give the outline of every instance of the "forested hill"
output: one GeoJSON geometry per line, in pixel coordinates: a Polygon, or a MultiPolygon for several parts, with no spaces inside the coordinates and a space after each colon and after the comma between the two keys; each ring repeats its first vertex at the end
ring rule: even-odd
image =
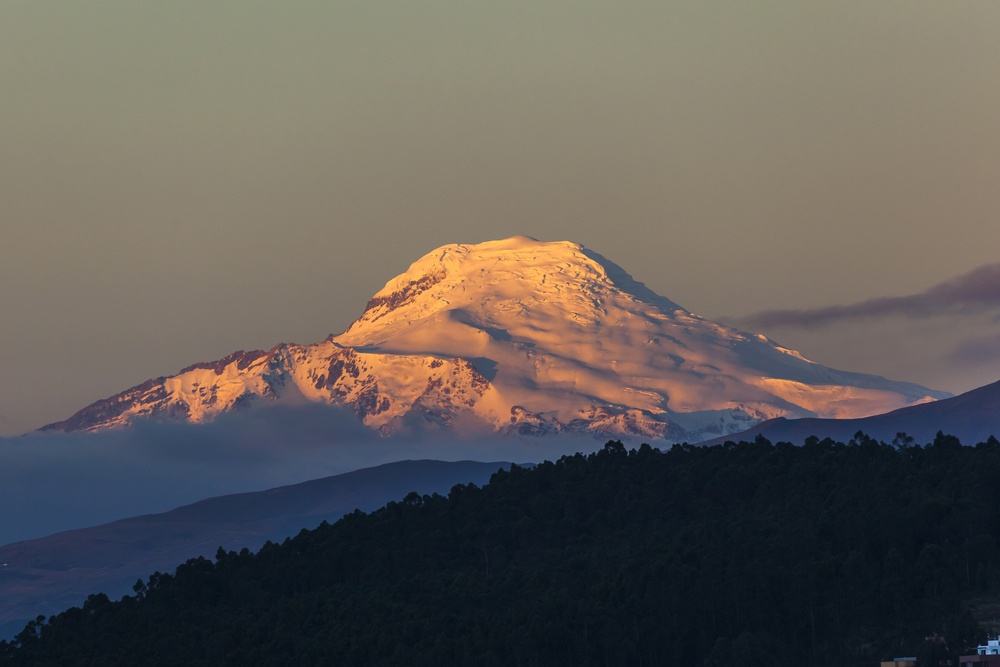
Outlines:
{"type": "Polygon", "coordinates": [[[216,561],[191,560],[171,575],[155,574],[131,596],[115,603],[100,594],[46,622],[29,625],[13,644],[0,645],[1,665],[792,665],[872,665],[898,654],[958,653],[981,638],[967,604],[1000,594],[1000,444],[994,439],[971,448],[942,435],[927,447],[893,447],[859,437],[847,444],[811,439],[802,447],[763,441],[706,448],[676,446],[666,453],[608,443],[600,453],[497,473],[487,487],[455,486],[448,497],[411,495],[372,514],[355,513],[254,554],[219,552],[216,561]],[[946,643],[923,641],[938,632],[946,643]]]}

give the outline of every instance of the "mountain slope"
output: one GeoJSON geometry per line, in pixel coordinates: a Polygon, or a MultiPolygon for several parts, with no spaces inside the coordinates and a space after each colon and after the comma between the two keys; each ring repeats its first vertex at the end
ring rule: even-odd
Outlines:
{"type": "Polygon", "coordinates": [[[356,509],[371,511],[414,490],[421,494],[445,493],[457,483],[485,484],[496,470],[509,467],[508,463],[450,462],[422,460],[397,462],[269,490],[211,498],[164,513],[140,516],[0,547],[0,638],[5,628],[14,631],[22,629],[27,620],[81,603],[91,592],[104,592],[114,599],[130,592],[135,581],[157,570],[170,571],[179,563],[196,556],[213,557],[220,545],[228,550],[257,549],[268,540],[279,541],[306,528],[315,528],[322,520],[334,521],[356,509]]]}
{"type": "Polygon", "coordinates": [[[760,434],[773,442],[784,441],[800,443],[809,436],[826,437],[841,441],[847,441],[860,431],[875,439],[890,443],[901,432],[913,437],[917,444],[931,443],[939,431],[959,438],[962,443],[970,445],[985,441],[991,436],[1000,437],[1000,382],[996,382],[947,399],[903,408],[883,414],[863,418],[842,420],[813,418],[793,419],[778,418],[761,423],[744,432],[712,440],[704,444],[718,444],[725,440],[751,440],[760,434]]]}
{"type": "Polygon", "coordinates": [[[947,396],[916,385],[826,368],[761,336],[749,334],[705,320],[633,280],[620,266],[576,244],[517,237],[474,245],[446,245],[424,256],[372,297],[363,314],[346,332],[312,345],[279,345],[268,351],[238,352],[216,362],[191,366],[175,376],[156,379],[88,407],[68,419],[45,428],[59,430],[91,430],[127,424],[137,417],[156,416],[201,422],[259,399],[304,399],[352,407],[364,424],[388,435],[412,422],[441,424],[475,423],[496,431],[529,434],[576,432],[670,440],[694,440],[738,431],[763,420],[781,416],[858,417],[947,396]]]}

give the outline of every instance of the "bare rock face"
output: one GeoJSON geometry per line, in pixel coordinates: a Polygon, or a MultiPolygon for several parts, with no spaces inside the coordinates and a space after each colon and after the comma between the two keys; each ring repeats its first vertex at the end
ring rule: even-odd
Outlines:
{"type": "Polygon", "coordinates": [[[372,319],[377,319],[397,308],[416,299],[420,294],[439,282],[444,278],[444,272],[425,275],[404,285],[392,293],[375,296],[367,304],[364,314],[370,314],[372,319]]]}
{"type": "Polygon", "coordinates": [[[157,378],[92,405],[46,429],[72,431],[124,426],[139,418],[155,417],[202,422],[260,400],[304,399],[351,408],[366,426],[389,436],[414,419],[450,428],[459,420],[502,433],[540,436],[568,432],[659,441],[696,441],[740,431],[766,419],[781,417],[861,417],[947,396],[913,384],[826,368],[765,338],[706,321],[638,283],[619,266],[576,244],[517,237],[474,245],[449,244],[427,254],[373,296],[359,319],[345,332],[309,346],[281,344],[269,351],[237,352],[217,361],[195,364],[168,378],[157,378]]]}

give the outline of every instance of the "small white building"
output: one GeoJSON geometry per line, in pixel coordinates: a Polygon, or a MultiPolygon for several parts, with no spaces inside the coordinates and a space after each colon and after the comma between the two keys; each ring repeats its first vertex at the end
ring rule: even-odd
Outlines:
{"type": "Polygon", "coordinates": [[[985,645],[979,645],[976,652],[980,655],[1000,655],[1000,638],[996,638],[994,639],[989,639],[985,645]]]}

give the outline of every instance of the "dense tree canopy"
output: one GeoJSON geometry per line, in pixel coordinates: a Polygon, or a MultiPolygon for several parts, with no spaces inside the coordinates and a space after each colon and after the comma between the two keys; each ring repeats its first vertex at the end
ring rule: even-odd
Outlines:
{"type": "Polygon", "coordinates": [[[486,487],[456,485],[447,497],[410,495],[368,515],[358,512],[252,554],[219,551],[215,561],[193,558],[171,575],[156,573],[120,602],[94,594],[82,606],[30,624],[12,643],[0,644],[0,665],[342,665],[871,665],[886,657],[925,650],[924,637],[942,635],[934,650],[954,655],[982,638],[967,603],[1000,594],[1000,444],[994,439],[970,448],[943,434],[927,447],[915,447],[903,437],[884,445],[860,435],[847,444],[811,439],[801,446],[763,440],[705,448],[681,445],[661,453],[646,446],[630,451],[611,441],[599,453],[498,472],[486,487]]]}

